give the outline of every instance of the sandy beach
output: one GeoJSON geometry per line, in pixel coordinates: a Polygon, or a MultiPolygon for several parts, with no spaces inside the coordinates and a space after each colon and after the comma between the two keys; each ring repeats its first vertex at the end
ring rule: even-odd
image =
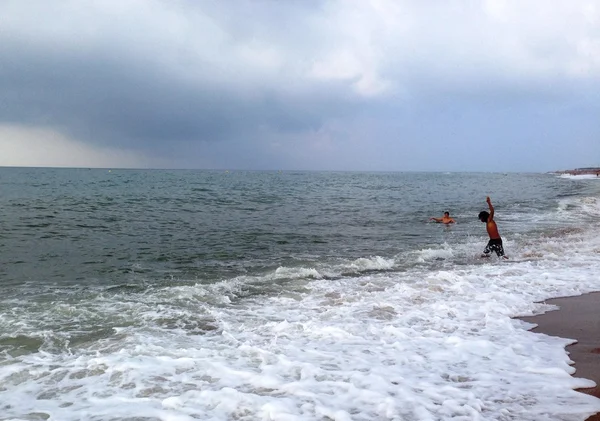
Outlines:
{"type": "MultiPolygon", "coordinates": [[[[545,302],[558,306],[559,310],[551,311],[541,315],[526,317],[521,317],[522,320],[539,325],[531,331],[566,338],[575,339],[579,342],[567,347],[570,357],[575,363],[575,377],[581,377],[593,380],[598,385],[593,388],[579,389],[580,392],[589,394],[600,398],[600,292],[578,296],[552,299],[545,302]]],[[[587,421],[600,421],[600,413],[587,418],[587,421]]]]}

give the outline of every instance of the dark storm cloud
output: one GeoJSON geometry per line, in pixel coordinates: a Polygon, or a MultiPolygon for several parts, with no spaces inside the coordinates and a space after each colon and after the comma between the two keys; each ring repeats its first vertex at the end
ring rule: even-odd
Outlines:
{"type": "MultiPolygon", "coordinates": [[[[201,80],[192,82],[176,78],[161,71],[160,67],[151,63],[146,65],[121,57],[82,53],[49,55],[39,51],[11,47],[6,45],[0,46],[0,54],[11,59],[0,70],[0,87],[4,98],[0,118],[3,122],[50,125],[62,128],[76,137],[103,144],[145,148],[159,148],[167,142],[198,141],[213,142],[238,137],[263,127],[282,132],[310,130],[321,126],[324,118],[344,114],[352,107],[351,102],[344,102],[343,86],[330,85],[319,91],[317,86],[309,87],[301,94],[286,95],[267,88],[249,95],[201,80]]],[[[205,69],[207,73],[215,70],[205,69]]]]}
{"type": "Polygon", "coordinates": [[[521,152],[520,158],[511,160],[520,168],[525,161],[558,161],[549,150],[563,150],[576,160],[574,151],[564,149],[564,132],[577,133],[581,148],[600,154],[598,146],[590,141],[600,130],[590,118],[600,109],[597,93],[600,83],[600,11],[590,2],[557,1],[551,9],[540,11],[533,3],[488,0],[478,3],[431,4],[397,0],[327,0],[275,2],[268,0],[229,2],[175,0],[133,0],[93,2],[62,0],[55,2],[5,0],[0,6],[0,125],[50,128],[76,142],[173,158],[173,165],[193,166],[198,155],[214,166],[362,169],[444,168],[448,163],[466,169],[479,165],[476,152],[485,136],[521,152]],[[550,146],[540,155],[541,138],[550,146]]]}

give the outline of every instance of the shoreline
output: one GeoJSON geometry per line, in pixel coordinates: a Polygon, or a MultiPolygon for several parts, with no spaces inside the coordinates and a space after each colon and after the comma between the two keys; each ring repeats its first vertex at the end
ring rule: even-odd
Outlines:
{"type": "MultiPolygon", "coordinates": [[[[600,292],[594,292],[577,296],[556,298],[545,300],[545,303],[558,306],[559,310],[552,310],[540,315],[517,317],[518,319],[538,325],[529,331],[548,335],[577,340],[577,342],[566,347],[567,351],[576,371],[573,376],[592,380],[597,384],[595,388],[577,389],[578,392],[585,393],[600,398],[600,292]]],[[[587,418],[586,421],[600,421],[600,412],[587,418]]]]}
{"type": "Polygon", "coordinates": [[[555,171],[552,173],[559,174],[580,175],[595,175],[599,177],[600,177],[600,168],[590,167],[592,168],[582,168],[567,170],[563,170],[555,171]]]}

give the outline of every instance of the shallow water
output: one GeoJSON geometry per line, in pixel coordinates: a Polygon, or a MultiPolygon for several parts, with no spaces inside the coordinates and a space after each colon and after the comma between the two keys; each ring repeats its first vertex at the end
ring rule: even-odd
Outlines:
{"type": "Polygon", "coordinates": [[[586,380],[572,378],[564,340],[527,332],[528,325],[511,317],[547,310],[538,300],[600,289],[600,223],[600,181],[589,178],[566,178],[548,174],[362,173],[166,171],[0,168],[0,420],[232,420],[441,420],[584,420],[585,415],[600,409],[600,401],[571,389],[590,385],[586,380]],[[484,225],[476,219],[490,194],[509,261],[478,258],[487,240],[484,225]],[[430,216],[440,217],[446,209],[459,222],[451,227],[427,222],[430,216]]]}

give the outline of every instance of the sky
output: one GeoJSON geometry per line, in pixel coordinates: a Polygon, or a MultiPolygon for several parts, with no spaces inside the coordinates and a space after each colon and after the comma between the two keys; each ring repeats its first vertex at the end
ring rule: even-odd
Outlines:
{"type": "Polygon", "coordinates": [[[408,0],[1,0],[0,5],[0,166],[34,166],[366,171],[544,171],[600,165],[600,2],[593,0],[408,0]]]}

